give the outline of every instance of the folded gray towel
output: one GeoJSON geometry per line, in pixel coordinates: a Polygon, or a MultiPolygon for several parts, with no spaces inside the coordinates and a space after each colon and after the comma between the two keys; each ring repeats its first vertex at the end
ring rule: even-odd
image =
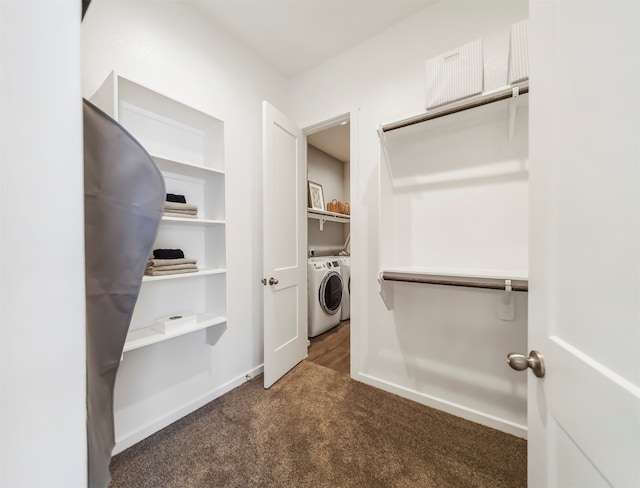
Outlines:
{"type": "Polygon", "coordinates": [[[178,210],[184,211],[185,210],[197,211],[199,209],[196,205],[184,203],[172,202],[165,202],[164,205],[164,209],[167,210],[173,211],[178,210]]]}
{"type": "Polygon", "coordinates": [[[189,273],[197,272],[198,270],[197,268],[193,269],[168,270],[158,270],[151,268],[147,268],[145,271],[145,275],[150,276],[158,276],[169,275],[189,273]]]}
{"type": "Polygon", "coordinates": [[[180,258],[176,259],[149,259],[146,266],[149,267],[158,267],[170,265],[179,265],[190,264],[194,265],[197,263],[197,259],[184,258],[180,258]]]}

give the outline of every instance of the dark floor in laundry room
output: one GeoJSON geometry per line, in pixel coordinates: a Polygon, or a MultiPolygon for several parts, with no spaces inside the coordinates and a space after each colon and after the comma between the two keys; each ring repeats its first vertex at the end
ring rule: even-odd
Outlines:
{"type": "Polygon", "coordinates": [[[253,379],[114,457],[111,464],[112,488],[309,487],[354,487],[514,488],[526,486],[527,466],[525,440],[479,425],[352,380],[349,376],[349,322],[343,324],[312,340],[308,357],[268,390],[263,389],[262,375],[253,379]]]}
{"type": "Polygon", "coordinates": [[[350,320],[344,320],[337,326],[318,336],[310,339],[310,346],[308,350],[308,356],[306,360],[318,365],[326,367],[346,375],[350,375],[350,320]]]}

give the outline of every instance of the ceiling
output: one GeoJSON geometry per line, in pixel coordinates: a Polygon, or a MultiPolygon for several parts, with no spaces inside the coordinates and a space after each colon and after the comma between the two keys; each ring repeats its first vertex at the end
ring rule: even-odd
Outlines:
{"type": "MultiPolygon", "coordinates": [[[[236,0],[185,0],[257,54],[287,79],[291,79],[370,38],[379,32],[435,2],[435,0],[236,0]]],[[[308,136],[308,143],[341,161],[349,163],[349,124],[336,126],[308,136]]]]}
{"type": "Polygon", "coordinates": [[[324,130],[307,135],[307,143],[313,146],[328,154],[338,160],[346,163],[350,162],[350,124],[348,123],[334,126],[324,130]]]}
{"type": "Polygon", "coordinates": [[[221,0],[187,0],[251,49],[288,79],[292,78],[318,65],[366,40],[384,29],[424,8],[436,0],[221,0]]]}

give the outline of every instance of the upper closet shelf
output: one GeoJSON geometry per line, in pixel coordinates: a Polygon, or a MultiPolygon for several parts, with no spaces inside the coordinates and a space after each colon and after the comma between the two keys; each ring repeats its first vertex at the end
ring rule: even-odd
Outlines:
{"type": "Polygon", "coordinates": [[[308,218],[315,219],[319,220],[319,227],[322,232],[325,222],[329,221],[341,223],[350,223],[350,215],[341,214],[337,213],[320,210],[316,209],[308,208],[308,218]]]}
{"type": "Polygon", "coordinates": [[[162,170],[178,171],[200,177],[217,174],[224,175],[224,121],[167,96],[155,90],[111,72],[90,100],[126,128],[145,148],[154,158],[162,170]]]}
{"type": "Polygon", "coordinates": [[[529,81],[506,86],[486,92],[482,94],[440,107],[430,110],[425,113],[387,124],[380,127],[379,133],[381,137],[386,133],[413,125],[418,124],[457,113],[505,100],[516,98],[529,92],[529,81]]]}

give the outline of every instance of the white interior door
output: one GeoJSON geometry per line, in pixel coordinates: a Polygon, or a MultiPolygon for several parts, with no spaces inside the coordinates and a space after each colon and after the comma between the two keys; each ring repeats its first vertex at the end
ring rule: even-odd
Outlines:
{"type": "Polygon", "coordinates": [[[533,0],[530,5],[531,100],[530,123],[531,247],[529,305],[529,348],[542,353],[546,366],[546,377],[539,379],[529,373],[529,487],[640,486],[640,236],[640,145],[639,49],[640,15],[638,2],[574,2],[533,0]]]}
{"type": "Polygon", "coordinates": [[[306,164],[304,136],[301,130],[267,102],[263,102],[263,196],[264,294],[264,385],[267,389],[307,355],[307,341],[306,208],[306,164]]]}

